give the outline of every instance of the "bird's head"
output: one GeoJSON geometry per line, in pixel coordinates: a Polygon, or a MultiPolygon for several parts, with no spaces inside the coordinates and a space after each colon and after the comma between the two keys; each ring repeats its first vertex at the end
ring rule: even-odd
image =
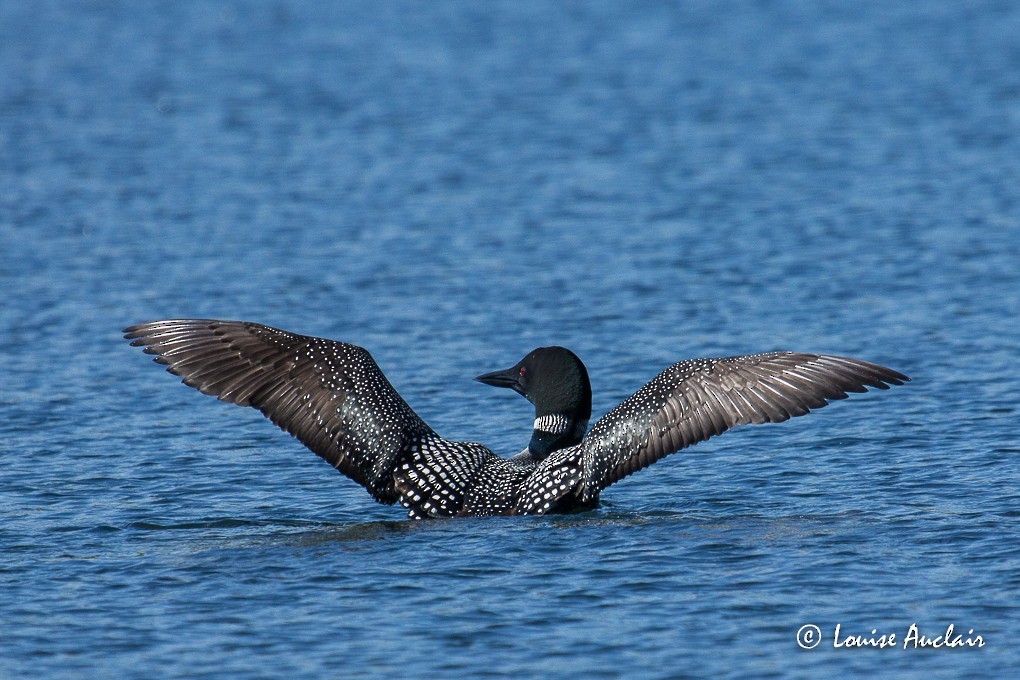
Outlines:
{"type": "Polygon", "coordinates": [[[531,447],[535,454],[546,455],[549,451],[580,441],[591,415],[591,386],[585,366],[573,352],[562,347],[541,347],[532,351],[511,368],[478,376],[476,380],[489,385],[511,388],[526,398],[535,406],[535,433],[531,447]]]}

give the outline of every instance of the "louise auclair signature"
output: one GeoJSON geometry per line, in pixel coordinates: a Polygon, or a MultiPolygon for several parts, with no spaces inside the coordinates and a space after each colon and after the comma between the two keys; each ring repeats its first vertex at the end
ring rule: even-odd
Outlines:
{"type": "MultiPolygon", "coordinates": [[[[880,632],[876,629],[872,629],[869,634],[846,633],[840,624],[836,624],[831,640],[833,648],[880,648],[923,649],[980,648],[985,646],[985,640],[971,628],[964,633],[953,624],[949,624],[944,631],[940,629],[934,634],[922,630],[913,622],[901,637],[895,632],[880,632]]],[[[806,649],[815,649],[822,641],[822,634],[819,626],[808,624],[801,627],[797,633],[797,642],[800,647],[806,649]]]]}

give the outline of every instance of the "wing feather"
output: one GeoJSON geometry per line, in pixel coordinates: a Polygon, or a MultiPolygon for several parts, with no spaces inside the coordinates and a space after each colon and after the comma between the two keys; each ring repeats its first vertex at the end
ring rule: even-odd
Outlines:
{"type": "Polygon", "coordinates": [[[151,355],[186,384],[206,394],[243,406],[252,406],[343,473],[365,486],[377,500],[392,504],[399,496],[392,475],[413,444],[434,433],[396,392],[367,351],[355,345],[291,333],[249,322],[196,319],[176,319],[135,325],[124,330],[125,337],[151,355]]]}
{"type": "Polygon", "coordinates": [[[581,442],[583,500],[587,502],[597,498],[602,489],[663,457],[742,424],[781,422],[825,406],[829,401],[846,398],[848,392],[866,392],[868,387],[883,389],[909,381],[905,375],[874,363],[838,356],[785,352],[682,361],[668,368],[597,422],[581,442]]]}

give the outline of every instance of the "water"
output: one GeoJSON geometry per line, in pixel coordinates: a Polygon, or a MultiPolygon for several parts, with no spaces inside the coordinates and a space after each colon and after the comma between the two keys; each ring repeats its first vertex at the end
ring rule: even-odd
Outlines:
{"type": "Polygon", "coordinates": [[[704,3],[282,3],[0,2],[0,438],[0,641],[0,677],[325,677],[430,675],[705,677],[864,675],[1001,677],[1020,666],[1017,397],[1020,392],[1020,8],[1009,2],[809,3],[704,3]],[[568,517],[406,522],[251,411],[225,406],[181,386],[119,338],[129,323],[183,315],[249,319],[365,345],[416,410],[440,433],[514,453],[525,444],[533,412],[521,398],[470,381],[544,343],[571,346],[590,366],[597,418],[675,359],[785,348],[846,354],[890,365],[915,379],[886,393],[861,395],[791,423],[738,430],[669,459],[607,490],[600,510],[568,517]],[[833,649],[833,631],[905,635],[913,622],[933,637],[950,625],[983,638],[980,650],[833,649]],[[806,623],[820,626],[824,644],[803,651],[794,636],[806,623]]]}

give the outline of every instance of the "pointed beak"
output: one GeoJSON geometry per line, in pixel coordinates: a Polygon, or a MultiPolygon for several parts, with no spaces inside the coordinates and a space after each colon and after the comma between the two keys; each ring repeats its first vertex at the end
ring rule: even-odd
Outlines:
{"type": "Polygon", "coordinates": [[[522,395],[524,394],[524,389],[520,382],[517,368],[516,366],[509,369],[487,373],[476,377],[475,380],[493,386],[510,388],[522,395]]]}

